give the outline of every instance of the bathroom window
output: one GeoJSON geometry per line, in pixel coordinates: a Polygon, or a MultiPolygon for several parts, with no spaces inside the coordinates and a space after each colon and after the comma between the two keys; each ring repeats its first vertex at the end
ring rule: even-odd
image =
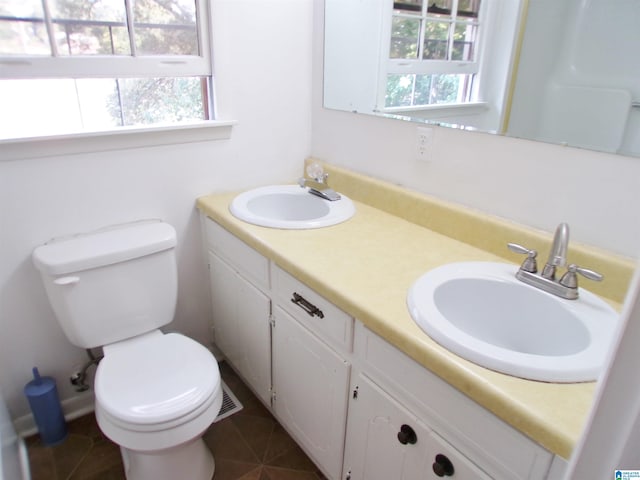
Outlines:
{"type": "Polygon", "coordinates": [[[191,121],[212,119],[211,71],[207,0],[1,0],[0,8],[0,138],[17,138],[113,129],[122,126],[162,125],[191,121]]]}
{"type": "Polygon", "coordinates": [[[388,56],[385,60],[385,78],[382,104],[388,109],[448,104],[459,104],[473,101],[473,84],[479,69],[479,35],[482,25],[480,0],[400,0],[393,3],[388,49],[388,56]]]}

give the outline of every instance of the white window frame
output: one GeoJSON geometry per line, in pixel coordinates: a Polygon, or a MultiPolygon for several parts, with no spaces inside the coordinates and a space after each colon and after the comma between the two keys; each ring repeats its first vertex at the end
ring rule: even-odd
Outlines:
{"type": "Polygon", "coordinates": [[[0,79],[113,78],[203,77],[208,79],[208,93],[204,107],[209,113],[210,120],[170,124],[153,124],[142,126],[121,126],[99,131],[78,131],[62,134],[0,139],[0,161],[24,159],[55,155],[61,155],[144,147],[176,143],[185,143],[230,139],[235,120],[218,120],[215,108],[215,85],[213,79],[211,32],[211,9],[210,0],[196,0],[198,55],[151,55],[145,56],[109,55],[62,56],[26,55],[0,55],[0,79]]]}
{"type": "MultiPolygon", "coordinates": [[[[486,18],[487,0],[481,2],[477,23],[478,27],[474,57],[473,61],[443,60],[420,59],[424,46],[424,35],[425,29],[421,28],[419,40],[419,53],[417,59],[393,59],[389,57],[392,23],[394,15],[393,0],[388,0],[387,15],[382,15],[387,19],[384,23],[381,38],[382,45],[380,49],[382,56],[380,63],[378,98],[377,99],[378,111],[385,113],[393,113],[414,110],[440,110],[455,109],[459,110],[467,105],[473,108],[481,107],[484,103],[476,98],[477,90],[474,86],[471,97],[467,102],[444,104],[420,105],[397,107],[387,107],[385,101],[387,85],[387,76],[395,74],[401,75],[414,74],[418,75],[443,74],[467,74],[476,75],[480,73],[482,56],[484,52],[484,31],[487,20],[486,18]]],[[[422,11],[419,15],[400,15],[425,21],[427,14],[426,10],[429,4],[429,0],[423,0],[422,11]]],[[[454,8],[457,8],[457,0],[454,0],[454,8]]]]}
{"type": "MultiPolygon", "coordinates": [[[[72,78],[123,78],[146,77],[178,77],[191,76],[212,77],[212,69],[210,35],[210,12],[208,0],[196,0],[198,55],[151,55],[137,56],[135,50],[135,43],[132,37],[135,33],[133,28],[131,15],[128,16],[129,35],[132,55],[88,55],[62,56],[58,54],[54,45],[52,45],[53,56],[35,55],[0,55],[0,79],[72,78]]],[[[50,16],[45,12],[45,26],[49,32],[53,28],[50,16]]],[[[130,14],[130,1],[125,0],[127,10],[130,14]]]]}

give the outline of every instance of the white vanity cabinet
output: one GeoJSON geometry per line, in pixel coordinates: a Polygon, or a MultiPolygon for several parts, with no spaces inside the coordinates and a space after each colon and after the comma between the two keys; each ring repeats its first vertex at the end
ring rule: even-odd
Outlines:
{"type": "Polygon", "coordinates": [[[351,365],[348,359],[352,348],[354,319],[340,310],[211,220],[202,216],[213,306],[213,330],[215,342],[228,361],[330,480],[341,479],[351,365]]]}
{"type": "Polygon", "coordinates": [[[277,417],[329,478],[337,480],[341,477],[345,428],[347,416],[347,397],[351,366],[347,358],[352,346],[353,319],[275,265],[272,271],[274,295],[277,304],[274,310],[272,363],[273,361],[273,407],[277,417]]]}
{"type": "Polygon", "coordinates": [[[556,480],[561,478],[566,463],[504,422],[329,302],[315,291],[273,263],[213,221],[202,215],[211,286],[215,342],[233,366],[292,436],[330,480],[405,480],[447,478],[466,480],[556,480]]]}
{"type": "Polygon", "coordinates": [[[254,391],[268,405],[271,395],[271,350],[270,327],[271,302],[267,293],[269,289],[269,265],[268,260],[210,220],[205,220],[206,241],[211,293],[213,308],[213,334],[216,345],[254,391]]]}

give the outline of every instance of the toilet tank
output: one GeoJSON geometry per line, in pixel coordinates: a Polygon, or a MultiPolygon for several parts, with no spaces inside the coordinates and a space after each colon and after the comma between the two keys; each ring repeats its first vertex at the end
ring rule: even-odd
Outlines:
{"type": "Polygon", "coordinates": [[[142,221],[106,228],[95,232],[56,239],[36,248],[33,253],[34,264],[40,272],[50,303],[65,334],[73,344],[83,348],[91,348],[116,342],[156,329],[171,322],[174,316],[177,297],[177,273],[175,255],[176,233],[172,225],[159,221],[142,221]]]}

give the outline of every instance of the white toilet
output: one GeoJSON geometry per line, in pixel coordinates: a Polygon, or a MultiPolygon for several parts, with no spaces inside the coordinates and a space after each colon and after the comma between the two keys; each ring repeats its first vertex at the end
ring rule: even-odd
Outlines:
{"type": "Polygon", "coordinates": [[[98,424],[105,435],[120,446],[128,480],[210,480],[214,471],[214,459],[201,437],[217,416],[222,403],[222,389],[218,367],[214,357],[204,346],[180,334],[160,332],[159,328],[173,320],[177,296],[177,276],[175,255],[176,233],[172,226],[159,221],[141,221],[108,228],[92,233],[53,240],[33,250],[33,261],[41,273],[49,300],[60,324],[71,343],[83,348],[103,347],[104,357],[98,366],[95,378],[95,411],[98,424]]]}

